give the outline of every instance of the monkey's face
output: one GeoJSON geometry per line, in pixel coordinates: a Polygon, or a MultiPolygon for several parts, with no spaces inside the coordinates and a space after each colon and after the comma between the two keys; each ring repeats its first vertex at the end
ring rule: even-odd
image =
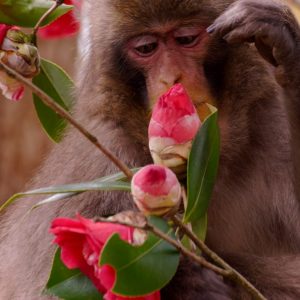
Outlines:
{"type": "Polygon", "coordinates": [[[162,26],[137,36],[129,40],[126,47],[126,51],[130,62],[144,74],[146,84],[149,103],[151,107],[160,96],[177,83],[182,83],[195,104],[202,102],[211,102],[211,97],[209,96],[208,87],[204,74],[203,63],[208,44],[210,38],[206,32],[205,27],[201,25],[194,25],[193,24],[178,26],[162,26]]]}
{"type": "Polygon", "coordinates": [[[215,41],[206,33],[206,29],[224,9],[229,0],[225,0],[216,6],[212,4],[210,0],[136,0],[132,1],[116,0],[101,0],[97,1],[87,0],[83,2],[83,9],[87,9],[88,20],[82,28],[83,39],[91,51],[84,51],[89,54],[88,74],[94,73],[93,78],[101,74],[101,84],[106,86],[106,90],[114,86],[118,86],[118,92],[122,91],[129,104],[136,103],[146,105],[147,109],[152,107],[159,97],[176,83],[182,83],[195,104],[205,102],[215,104],[210,95],[209,85],[203,68],[208,59],[207,54],[211,53],[211,49],[215,47],[215,41]]]}

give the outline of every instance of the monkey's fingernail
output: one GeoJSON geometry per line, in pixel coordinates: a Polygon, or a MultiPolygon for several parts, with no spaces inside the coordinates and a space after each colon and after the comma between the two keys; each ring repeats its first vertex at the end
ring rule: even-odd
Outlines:
{"type": "Polygon", "coordinates": [[[206,28],[207,33],[213,33],[214,32],[216,27],[215,24],[210,25],[207,29],[206,28]]]}

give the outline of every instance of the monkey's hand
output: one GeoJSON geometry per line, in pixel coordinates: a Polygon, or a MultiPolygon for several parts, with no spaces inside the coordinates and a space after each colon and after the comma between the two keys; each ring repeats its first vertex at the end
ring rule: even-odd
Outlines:
{"type": "Polygon", "coordinates": [[[239,0],[234,3],[207,29],[208,33],[212,33],[226,40],[229,44],[233,44],[247,42],[254,42],[260,54],[269,62],[275,66],[282,66],[287,73],[290,67],[300,62],[300,29],[297,21],[288,7],[280,2],[269,0],[239,0]]]}

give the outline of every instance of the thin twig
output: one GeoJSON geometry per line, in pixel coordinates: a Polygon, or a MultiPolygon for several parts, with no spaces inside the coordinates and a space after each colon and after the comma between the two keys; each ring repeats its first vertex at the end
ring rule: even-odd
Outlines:
{"type": "MultiPolygon", "coordinates": [[[[186,211],[188,203],[186,191],[184,186],[182,186],[182,196],[184,207],[184,211],[186,211]]],[[[189,240],[190,246],[193,252],[196,252],[196,248],[197,248],[193,241],[190,238],[189,240]]],[[[192,225],[193,224],[189,223],[187,224],[190,230],[192,231],[192,225]]]]}
{"type": "Polygon", "coordinates": [[[97,216],[96,221],[124,225],[151,232],[160,238],[164,240],[175,247],[176,249],[184,255],[188,257],[203,267],[204,267],[211,270],[224,277],[228,277],[229,274],[228,271],[218,267],[213,264],[209,262],[204,258],[197,255],[183,246],[181,243],[175,240],[154,226],[150,224],[147,221],[144,225],[140,225],[129,222],[123,222],[119,220],[112,220],[104,218],[98,217],[97,216]]]}
{"type": "Polygon", "coordinates": [[[32,34],[34,38],[35,41],[36,39],[35,37],[39,28],[47,17],[55,10],[61,5],[62,5],[64,1],[62,0],[56,0],[50,8],[45,13],[39,20],[35,26],[32,34]]]}
{"type": "Polygon", "coordinates": [[[228,278],[242,286],[253,296],[253,299],[260,300],[267,300],[245,277],[233,268],[214,252],[202,241],[195,235],[193,231],[190,230],[188,226],[182,223],[175,215],[171,220],[191,239],[200,250],[207,255],[210,259],[223,268],[229,272],[227,276],[228,278]]]}
{"type": "Polygon", "coordinates": [[[9,67],[0,61],[0,69],[2,69],[11,77],[21,82],[40,98],[44,104],[51,108],[54,111],[61,117],[67,120],[71,124],[85,137],[93,144],[106,156],[130,179],[133,175],[133,174],[129,167],[120,160],[100,143],[97,138],[93,135],[79,123],[65,110],[53,100],[44,92],[36,86],[29,80],[25,78],[9,67]]]}

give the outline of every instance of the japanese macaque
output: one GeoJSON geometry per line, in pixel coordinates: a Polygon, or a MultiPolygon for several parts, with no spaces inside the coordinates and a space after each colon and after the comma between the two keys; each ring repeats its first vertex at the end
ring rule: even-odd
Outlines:
{"type": "MultiPolygon", "coordinates": [[[[289,9],[280,2],[268,0],[242,0],[234,1],[212,0],[97,0],[84,0],[82,11],[82,27],[79,45],[77,103],[73,115],[129,166],[141,166],[151,161],[147,144],[147,131],[149,111],[159,96],[176,83],[182,83],[197,106],[202,102],[208,102],[218,106],[221,134],[221,158],[218,177],[209,211],[208,245],[249,279],[269,300],[300,300],[300,209],[299,204],[300,150],[300,29],[289,9]]],[[[133,207],[130,197],[121,193],[105,193],[91,192],[79,195],[70,201],[44,206],[23,217],[38,199],[22,199],[1,216],[0,279],[0,298],[14,300],[50,299],[40,294],[46,282],[54,249],[51,245],[52,236],[48,232],[50,221],[57,216],[74,216],[77,211],[88,217],[108,215],[133,207]]],[[[117,171],[114,166],[71,127],[63,142],[55,146],[32,186],[37,187],[90,180],[117,171]]],[[[205,300],[248,299],[248,294],[242,289],[227,282],[212,272],[183,260],[176,276],[162,292],[163,299],[205,300]]]]}

